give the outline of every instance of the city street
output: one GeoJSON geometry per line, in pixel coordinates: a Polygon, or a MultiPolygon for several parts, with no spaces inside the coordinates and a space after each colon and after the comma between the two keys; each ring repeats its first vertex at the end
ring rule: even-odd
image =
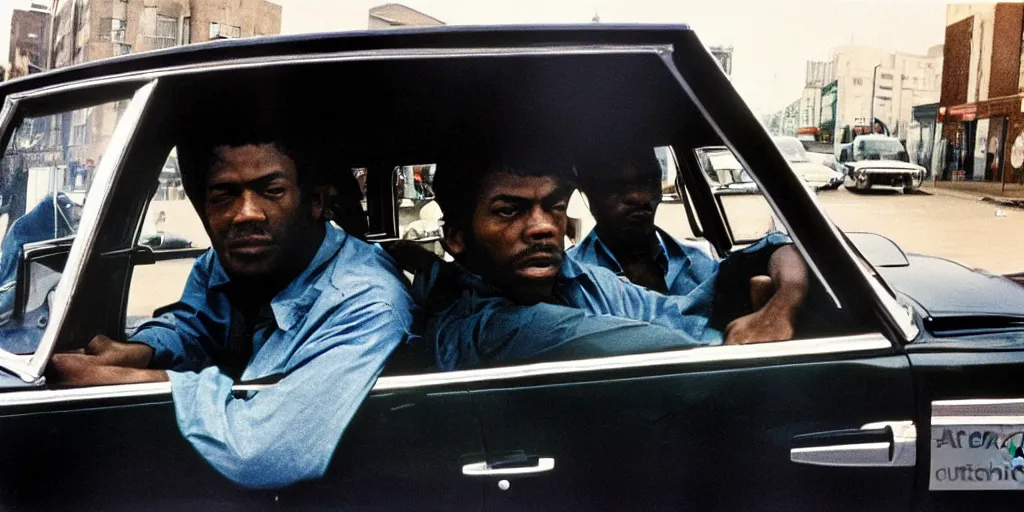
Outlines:
{"type": "MultiPolygon", "coordinates": [[[[1024,271],[1024,239],[1017,235],[1024,227],[1024,210],[998,206],[994,204],[948,195],[923,193],[908,195],[885,191],[855,194],[841,188],[839,190],[819,192],[818,198],[829,217],[843,230],[879,233],[892,239],[905,251],[943,257],[973,268],[980,268],[997,273],[1024,271]],[[996,216],[997,210],[1006,216],[996,216]]],[[[730,196],[723,199],[733,230],[741,236],[753,236],[764,231],[770,224],[768,204],[761,196],[730,196]]],[[[682,204],[671,203],[661,206],[657,223],[675,236],[690,236],[682,204]]]]}

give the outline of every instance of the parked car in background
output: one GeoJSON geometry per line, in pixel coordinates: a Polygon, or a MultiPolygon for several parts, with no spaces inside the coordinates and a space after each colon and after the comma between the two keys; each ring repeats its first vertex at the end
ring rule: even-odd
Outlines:
{"type": "Polygon", "coordinates": [[[836,189],[843,183],[843,175],[833,169],[815,161],[825,162],[826,158],[812,157],[801,141],[794,137],[782,136],[774,136],[773,140],[780,151],[789,163],[794,173],[813,189],[836,189]]]}
{"type": "Polygon", "coordinates": [[[909,155],[899,140],[894,137],[877,134],[857,136],[852,143],[844,145],[841,150],[839,160],[845,174],[844,187],[854,191],[864,191],[874,188],[885,188],[901,190],[908,193],[920,188],[925,175],[924,167],[910,163],[909,155]]]}
{"type": "Polygon", "coordinates": [[[756,194],[760,193],[756,184],[730,150],[726,146],[701,147],[695,150],[697,160],[704,172],[705,176],[716,194],[722,195],[735,194],[756,194]]]}

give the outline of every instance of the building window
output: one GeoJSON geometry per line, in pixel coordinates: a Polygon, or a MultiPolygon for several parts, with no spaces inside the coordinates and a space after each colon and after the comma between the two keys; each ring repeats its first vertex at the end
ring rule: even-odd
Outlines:
{"type": "Polygon", "coordinates": [[[181,40],[182,44],[191,44],[191,17],[184,17],[182,25],[182,36],[181,40]]]}
{"type": "Polygon", "coordinates": [[[209,39],[212,40],[218,39],[237,38],[241,37],[241,27],[213,22],[211,22],[209,29],[209,39]]]}
{"type": "Polygon", "coordinates": [[[127,20],[115,18],[109,18],[102,21],[103,26],[110,26],[110,33],[100,33],[99,39],[108,40],[115,42],[124,42],[126,38],[127,20]]]}
{"type": "Polygon", "coordinates": [[[175,46],[179,43],[178,22],[176,18],[160,15],[156,15],[154,25],[152,28],[153,32],[145,35],[150,41],[152,49],[161,49],[175,46]]]}
{"type": "Polygon", "coordinates": [[[853,85],[858,86],[862,86],[863,84],[863,79],[861,78],[853,78],[853,85]]]}
{"type": "Polygon", "coordinates": [[[132,49],[132,45],[128,44],[118,43],[114,43],[114,56],[120,56],[130,54],[132,49]]]}

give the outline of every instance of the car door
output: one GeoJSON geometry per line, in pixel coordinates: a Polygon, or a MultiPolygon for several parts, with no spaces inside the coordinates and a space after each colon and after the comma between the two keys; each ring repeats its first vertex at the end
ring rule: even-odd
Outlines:
{"type": "Polygon", "coordinates": [[[472,385],[471,393],[483,426],[486,457],[462,471],[486,482],[487,510],[752,510],[908,510],[914,478],[914,429],[913,386],[906,358],[878,333],[852,337],[794,341],[756,346],[699,348],[686,351],[622,357],[613,360],[554,363],[538,368],[499,369],[472,385]]]}
{"type": "MultiPolygon", "coordinates": [[[[482,505],[482,482],[463,479],[458,470],[459,457],[482,451],[479,427],[470,411],[468,391],[448,385],[432,386],[406,380],[377,385],[348,427],[325,478],[281,491],[243,490],[216,472],[179,433],[168,383],[69,388],[48,387],[42,374],[52,351],[80,346],[94,334],[123,332],[134,267],[155,262],[151,249],[139,248],[139,225],[170,146],[160,122],[174,106],[161,101],[158,82],[114,82],[110,86],[69,88],[78,94],[34,90],[7,100],[0,124],[8,141],[23,119],[35,119],[35,105],[46,105],[45,116],[72,118],[86,98],[101,98],[72,126],[92,130],[109,129],[106,147],[90,157],[99,162],[88,186],[88,199],[76,235],[50,242],[45,254],[21,266],[32,269],[43,263],[53,266],[60,280],[55,290],[42,290],[49,301],[48,320],[41,325],[29,351],[0,353],[0,432],[0,508],[7,510],[165,510],[169,509],[244,510],[287,507],[293,509],[345,507],[350,510],[409,509],[479,509],[482,505]]],[[[105,140],[76,130],[51,129],[47,135],[60,147],[47,157],[66,158],[73,141],[105,140]]],[[[38,295],[36,272],[16,274],[29,295],[38,295]]],[[[260,392],[261,386],[237,387],[238,395],[260,392]]]]}
{"type": "Polygon", "coordinates": [[[921,418],[917,483],[915,490],[915,510],[1020,510],[1020,492],[1024,487],[1024,460],[1020,460],[1024,435],[1024,384],[1020,379],[1024,366],[1024,337],[1017,331],[992,334],[960,335],[952,338],[919,340],[908,349],[919,394],[918,413],[921,418]]]}

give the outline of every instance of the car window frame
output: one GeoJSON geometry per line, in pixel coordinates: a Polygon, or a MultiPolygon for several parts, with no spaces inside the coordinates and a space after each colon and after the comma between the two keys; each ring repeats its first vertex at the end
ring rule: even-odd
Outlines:
{"type": "MultiPolygon", "coordinates": [[[[43,371],[56,347],[58,336],[67,320],[70,301],[79,287],[86,264],[92,256],[99,237],[101,221],[110,208],[109,199],[119,170],[127,154],[132,137],[153,95],[157,81],[151,80],[134,88],[131,96],[119,98],[131,100],[117,124],[98,164],[90,193],[89,207],[85,208],[60,281],[54,293],[53,308],[50,313],[50,319],[42,334],[39,344],[32,355],[18,355],[9,353],[0,349],[0,367],[19,376],[25,382],[40,385],[44,382],[43,371]]],[[[5,143],[13,136],[15,120],[24,118],[26,112],[30,112],[34,103],[52,103],[46,107],[52,110],[54,105],[63,105],[62,99],[69,98],[66,86],[27,91],[6,97],[0,142],[5,143]]]]}
{"type": "MultiPolygon", "coordinates": [[[[712,347],[562,362],[539,363],[457,372],[431,372],[407,376],[381,377],[374,389],[378,391],[444,383],[499,380],[541,374],[587,372],[656,366],[667,366],[690,363],[699,364],[720,361],[734,361],[765,358],[766,364],[785,364],[779,359],[808,357],[821,354],[880,352],[890,353],[894,347],[892,341],[880,332],[870,332],[866,334],[833,338],[821,338],[736,347],[712,347]]],[[[662,45],[646,45],[620,46],[608,45],[608,47],[571,47],[489,48],[485,50],[460,48],[439,50],[435,49],[341,52],[328,55],[295,55],[278,58],[254,58],[128,73],[32,91],[33,95],[55,94],[52,90],[63,92],[126,82],[142,83],[136,94],[148,87],[144,104],[133,100],[129,108],[138,107],[128,139],[137,127],[144,108],[152,99],[152,93],[160,77],[171,74],[188,74],[238,68],[293,65],[314,62],[324,63],[351,60],[379,59],[403,55],[412,58],[507,56],[511,53],[522,55],[576,55],[596,52],[621,54],[648,53],[659,55],[669,68],[677,74],[668,51],[662,45]]],[[[118,143],[120,154],[116,161],[105,157],[102,172],[105,186],[102,205],[108,208],[107,195],[124,159],[128,140],[123,140],[118,143]]],[[[118,396],[133,396],[137,393],[160,394],[171,392],[168,382],[159,384],[110,386],[109,392],[118,396]]],[[[78,396],[85,397],[108,396],[103,389],[85,388],[81,390],[48,390],[42,399],[67,391],[63,396],[78,396]]],[[[55,344],[56,336],[51,334],[45,355],[39,349],[33,357],[31,368],[38,368],[36,374],[40,375],[55,344]]],[[[94,241],[100,212],[94,209],[87,230],[79,230],[94,241]]],[[[84,263],[84,239],[77,242],[76,263],[84,263]]],[[[0,393],[0,406],[25,398],[21,395],[11,396],[9,401],[0,393]]],[[[257,391],[267,385],[235,386],[239,390],[257,391]]],[[[681,175],[694,162],[678,159],[681,175]]],[[[118,124],[119,130],[129,119],[127,111],[118,124]]],[[[51,326],[49,332],[57,333],[59,327],[51,326]]],[[[770,202],[774,211],[778,212],[777,205],[770,202]]],[[[65,285],[63,297],[70,293],[65,285]]],[[[107,151],[115,147],[113,139],[107,151]]],[[[397,223],[397,210],[392,217],[397,223]]],[[[702,218],[701,226],[708,228],[702,218]]]]}

